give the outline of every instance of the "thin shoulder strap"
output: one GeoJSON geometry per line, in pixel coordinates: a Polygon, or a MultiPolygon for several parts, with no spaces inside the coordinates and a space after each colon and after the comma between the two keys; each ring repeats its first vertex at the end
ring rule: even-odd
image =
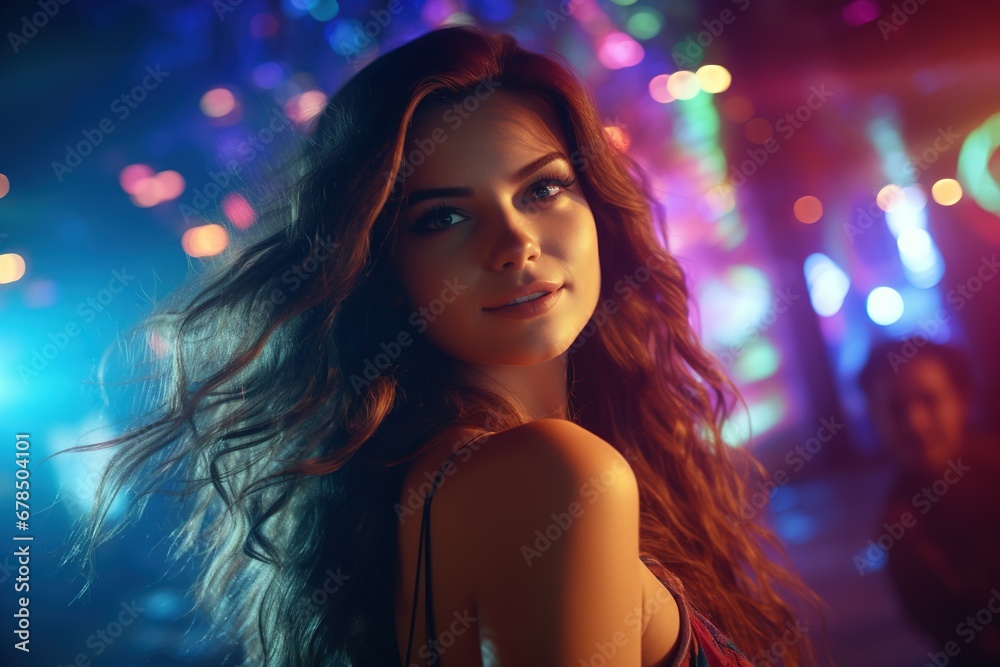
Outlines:
{"type": "Polygon", "coordinates": [[[413,606],[406,659],[403,667],[410,667],[410,663],[415,625],[417,602],[419,592],[422,557],[426,554],[425,613],[425,624],[427,629],[428,647],[431,652],[430,664],[435,664],[439,661],[433,612],[431,577],[430,508],[434,492],[439,486],[445,475],[444,470],[461,449],[470,445],[480,438],[494,432],[484,432],[455,450],[445,461],[435,476],[432,484],[432,488],[424,497],[424,501],[416,570],[416,578],[413,597],[413,606]]]}

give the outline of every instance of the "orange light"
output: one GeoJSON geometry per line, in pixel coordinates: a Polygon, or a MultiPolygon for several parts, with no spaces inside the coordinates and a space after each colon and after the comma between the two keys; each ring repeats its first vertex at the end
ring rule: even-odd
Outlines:
{"type": "Polygon", "coordinates": [[[819,220],[822,216],[823,208],[820,200],[816,196],[807,195],[796,200],[793,207],[793,211],[796,219],[801,222],[807,224],[812,224],[819,220]]]}
{"type": "Polygon", "coordinates": [[[26,268],[25,260],[19,255],[15,253],[0,254],[0,284],[5,284],[15,282],[24,276],[26,268]]]}
{"type": "Polygon", "coordinates": [[[9,193],[10,189],[10,185],[8,177],[4,174],[0,174],[0,198],[4,197],[9,193]]]}
{"type": "Polygon", "coordinates": [[[728,89],[732,81],[732,77],[730,73],[725,67],[718,65],[704,65],[695,72],[698,78],[702,89],[709,93],[721,93],[728,89]]]}
{"type": "Polygon", "coordinates": [[[763,144],[773,137],[773,128],[770,122],[763,118],[758,117],[751,120],[744,125],[744,134],[749,141],[758,144],[763,144]]]}
{"type": "Polygon", "coordinates": [[[620,127],[616,126],[606,126],[603,128],[611,144],[621,152],[626,152],[630,144],[630,138],[627,132],[620,127]]]}
{"type": "Polygon", "coordinates": [[[221,253],[228,245],[229,238],[225,228],[217,224],[209,224],[191,228],[184,232],[181,241],[182,247],[187,254],[192,257],[202,257],[215,255],[221,253]]]}
{"type": "Polygon", "coordinates": [[[931,192],[934,201],[945,206],[950,206],[960,201],[963,195],[963,191],[961,186],[957,180],[949,178],[939,180],[933,184],[931,192]]]}

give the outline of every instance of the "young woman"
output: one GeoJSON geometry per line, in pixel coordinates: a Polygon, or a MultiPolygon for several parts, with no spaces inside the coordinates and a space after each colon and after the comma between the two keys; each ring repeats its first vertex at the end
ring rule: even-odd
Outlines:
{"type": "Polygon", "coordinates": [[[719,431],[737,393],[691,330],[684,273],[656,238],[659,215],[640,167],[608,141],[590,95],[565,63],[470,27],[434,30],[371,62],[332,97],[267,219],[275,222],[149,321],[165,363],[163,401],[142,425],[102,446],[121,445],[98,495],[87,552],[100,542],[102,513],[120,487],[147,489],[176,474],[193,502],[178,532],[182,553],[197,554],[203,569],[196,597],[242,639],[250,665],[293,665],[748,665],[757,656],[795,666],[810,664],[810,637],[790,632],[799,621],[780,593],[816,597],[768,554],[781,547],[769,532],[740,518],[739,506],[751,477],[763,470],[746,452],[723,445],[719,431]]]}

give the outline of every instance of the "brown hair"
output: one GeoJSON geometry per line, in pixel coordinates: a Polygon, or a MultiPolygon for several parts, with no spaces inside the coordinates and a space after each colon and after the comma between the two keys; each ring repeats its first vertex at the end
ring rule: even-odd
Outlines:
{"type": "MultiPolygon", "coordinates": [[[[539,96],[555,107],[598,229],[603,303],[614,299],[617,312],[593,319],[570,350],[576,380],[570,388],[571,418],[623,451],[641,484],[641,554],[653,556],[680,577],[691,600],[750,656],[770,648],[794,619],[782,589],[818,600],[796,577],[770,557],[782,549],[769,530],[741,518],[739,507],[753,478],[765,472],[747,451],[723,444],[720,429],[738,394],[713,357],[703,349],[689,322],[688,292],[680,265],[658,242],[655,227],[662,216],[639,165],[608,142],[592,98],[564,61],[522,49],[509,35],[488,35],[475,28],[449,27],[427,33],[366,65],[331,98],[292,170],[293,179],[267,210],[259,237],[230,252],[145,324],[168,344],[153,406],[144,422],[119,438],[82,449],[121,445],[102,483],[90,522],[88,556],[100,541],[102,520],[117,491],[132,485],[142,492],[130,509],[135,517],[159,482],[176,477],[192,506],[175,535],[182,554],[197,554],[203,561],[196,597],[243,641],[254,665],[398,664],[392,614],[397,518],[393,509],[401,490],[403,465],[436,435],[455,425],[501,431],[527,419],[499,395],[457,381],[453,362],[419,335],[394,358],[383,346],[413,325],[390,304],[391,273],[386,258],[401,200],[399,180],[407,129],[425,102],[459,99],[487,80],[511,92],[539,96]],[[627,275],[645,280],[626,295],[614,286],[627,275]],[[331,571],[343,572],[328,595],[331,571]],[[293,267],[297,282],[283,279],[293,267]]],[[[788,646],[784,664],[800,667],[809,661],[809,639],[788,646]]]]}

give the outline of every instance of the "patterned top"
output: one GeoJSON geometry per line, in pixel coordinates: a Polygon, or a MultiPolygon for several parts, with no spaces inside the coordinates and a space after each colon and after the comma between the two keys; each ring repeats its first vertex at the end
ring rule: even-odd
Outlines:
{"type": "MultiPolygon", "coordinates": [[[[667,667],[754,667],[745,655],[719,630],[685,599],[682,582],[655,558],[648,556],[641,559],[677,601],[680,617],[680,634],[678,638],[678,649],[667,667]]],[[[438,664],[440,657],[438,652],[433,614],[430,557],[430,508],[434,492],[439,486],[445,475],[445,469],[459,451],[490,432],[479,435],[457,449],[442,465],[433,482],[433,488],[425,496],[418,549],[417,568],[407,654],[403,667],[410,667],[413,643],[422,560],[426,557],[425,578],[425,618],[429,651],[429,665],[438,664]]]]}

